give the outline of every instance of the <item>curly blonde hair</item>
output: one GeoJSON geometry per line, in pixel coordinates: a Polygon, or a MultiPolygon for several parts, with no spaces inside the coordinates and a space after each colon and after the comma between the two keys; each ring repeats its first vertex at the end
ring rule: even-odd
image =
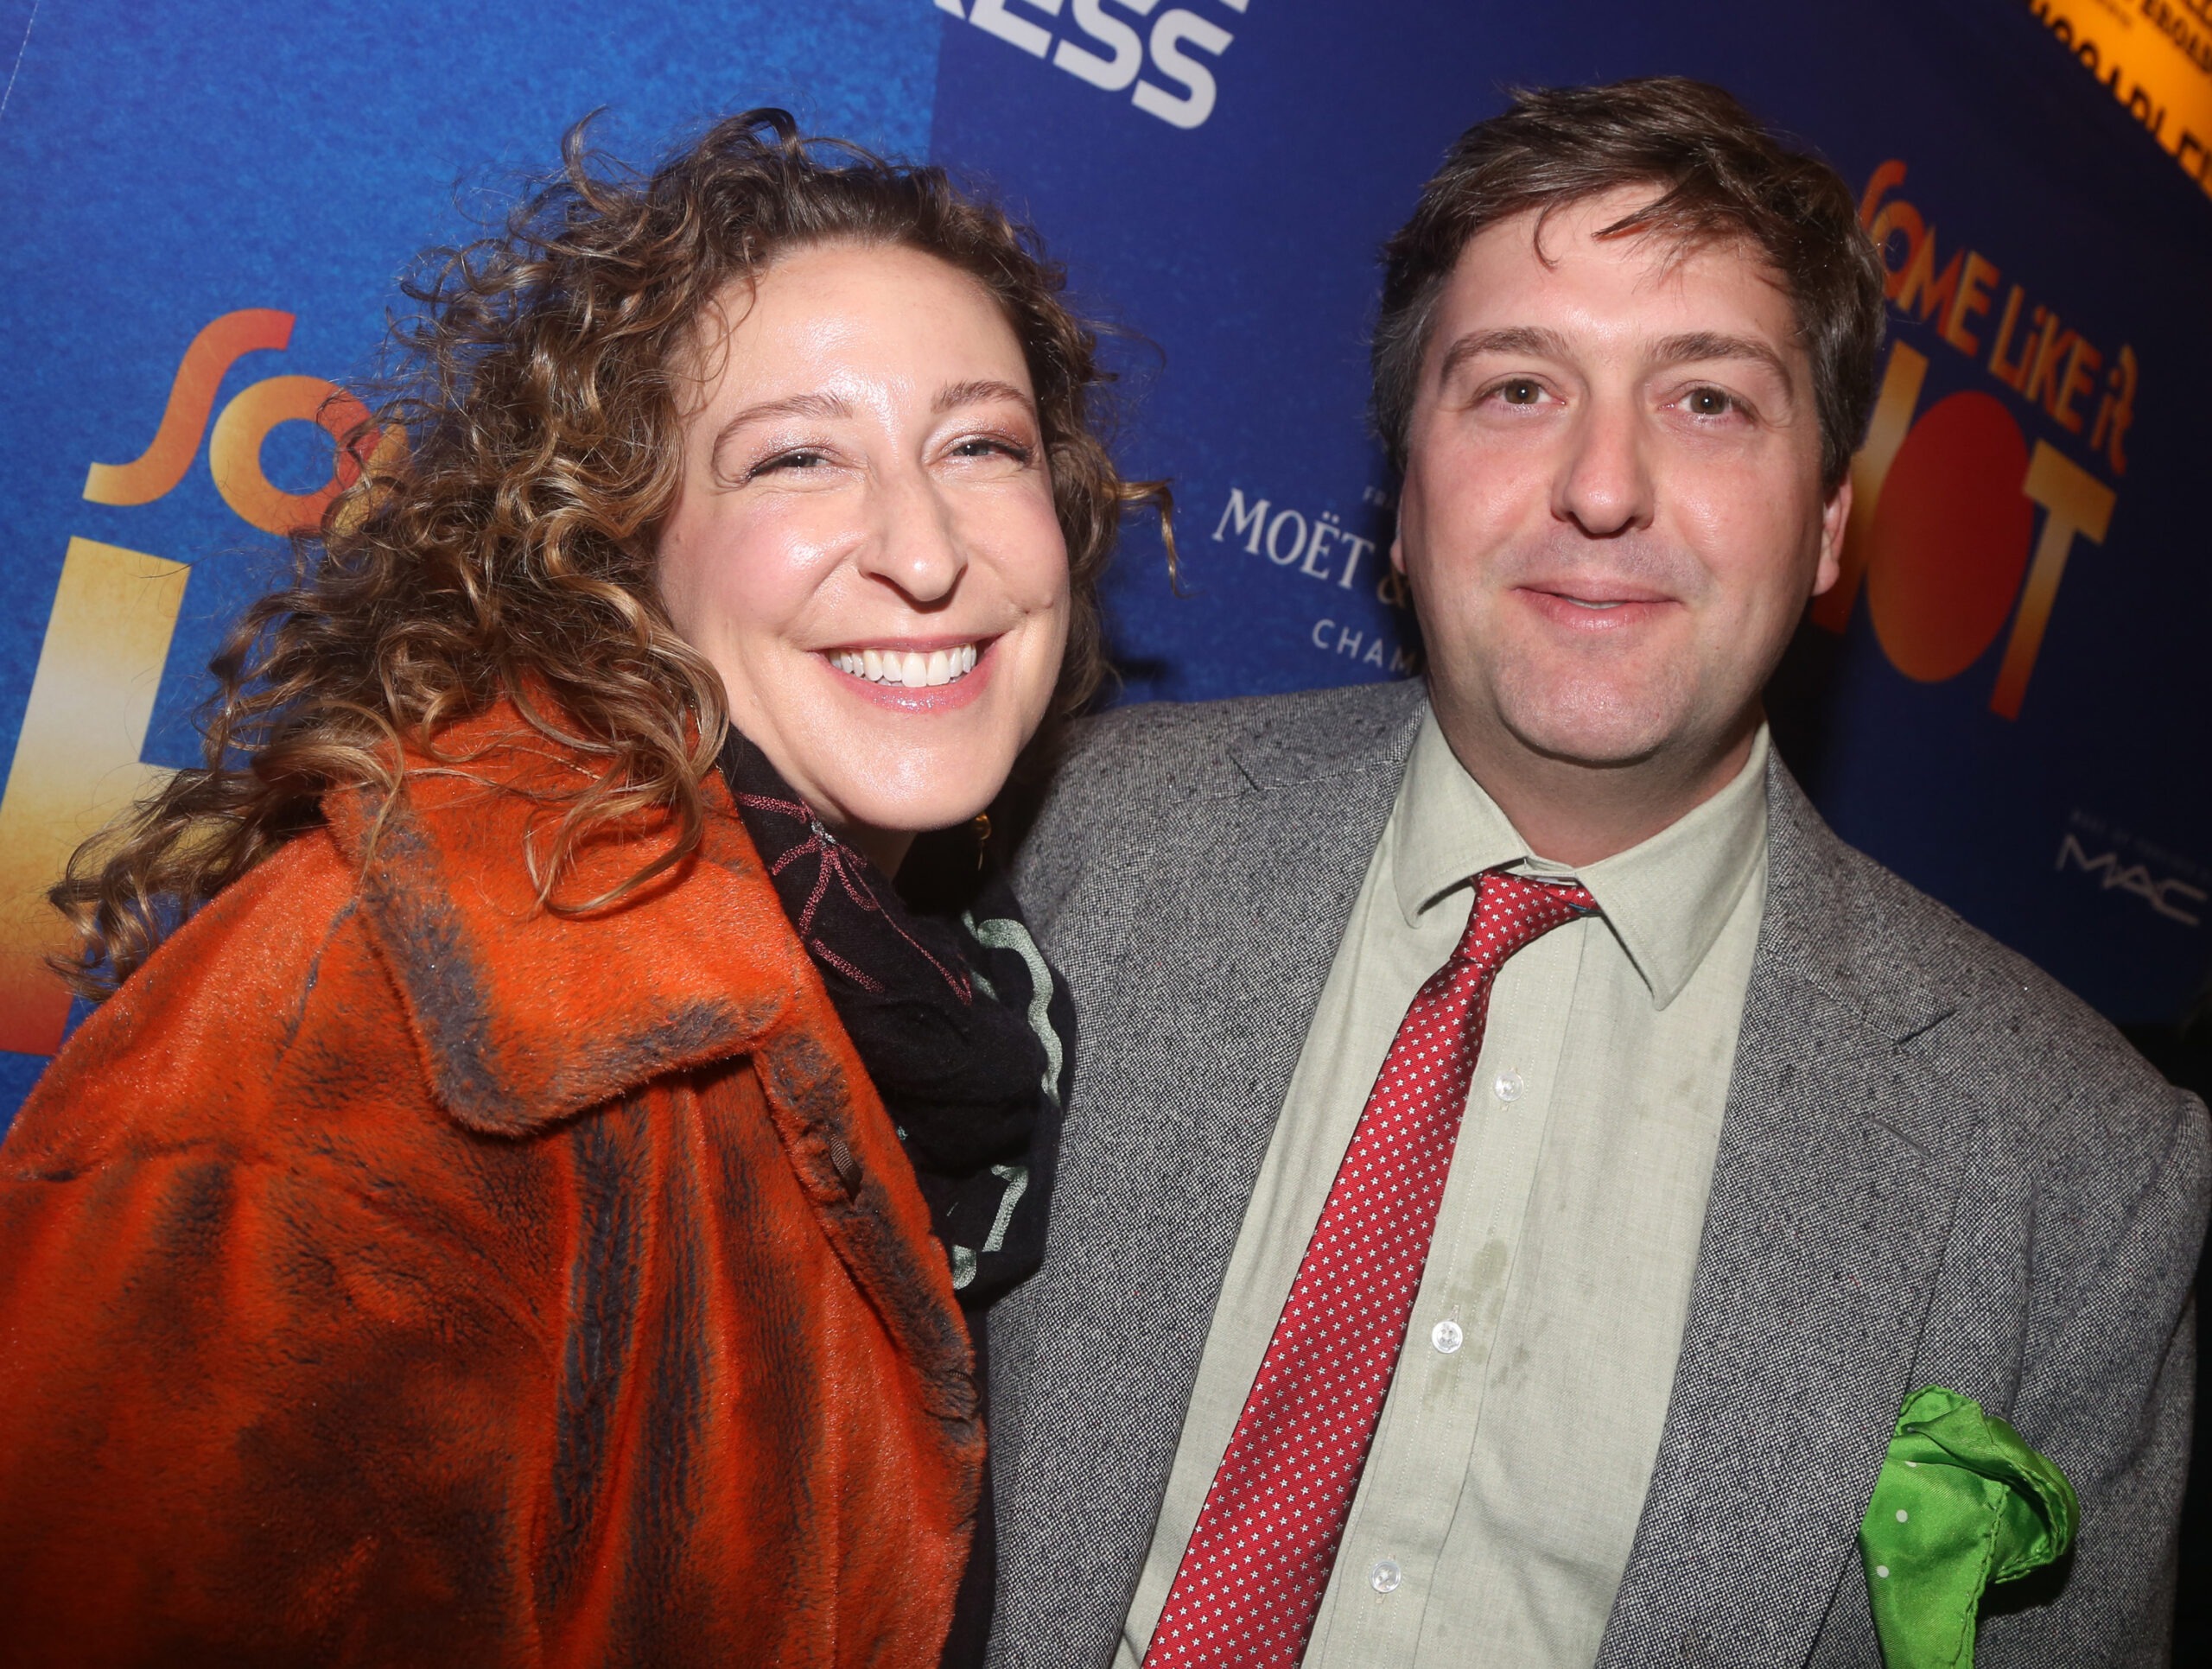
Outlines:
{"type": "Polygon", "coordinates": [[[646,175],[611,164],[587,149],[584,122],[564,136],[562,167],[524,195],[497,236],[429,255],[403,290],[418,310],[394,328],[398,369],[369,427],[351,438],[340,466],[359,473],[313,532],[295,536],[291,583],[249,606],[210,667],[219,685],[204,719],[205,758],[78,851],[53,896],[81,941],[64,974],[82,995],[104,997],[147,959],[174,925],[289,841],[321,824],[323,796],[352,785],[396,790],[412,758],[448,768],[440,733],[501,700],[587,768],[531,862],[543,906],[583,910],[608,904],[683,860],[704,827],[701,785],[721,747],[728,720],[718,676],[671,628],[658,597],[653,550],[681,480],[680,423],[697,378],[687,351],[707,306],[791,249],[835,241],[906,247],[932,255],[976,280],[998,301],[1022,347],[1032,378],[1071,570],[1073,613],[1052,714],[1064,720],[1096,692],[1106,671],[1096,590],[1126,506],[1141,501],[1171,511],[1164,483],[1123,481],[1104,445],[1096,335],[1062,300],[1065,279],[1031,232],[933,168],[892,162],[843,142],[804,138],[785,111],[761,108],[725,119],[646,175]],[[620,889],[580,904],[562,904],[554,890],[581,842],[622,821],[653,810],[669,814],[677,837],[620,889]],[[357,462],[395,424],[406,441],[357,462]]]}

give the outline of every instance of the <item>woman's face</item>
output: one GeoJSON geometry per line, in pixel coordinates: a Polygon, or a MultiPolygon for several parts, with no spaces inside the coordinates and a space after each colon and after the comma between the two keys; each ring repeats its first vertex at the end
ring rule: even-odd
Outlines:
{"type": "Polygon", "coordinates": [[[1061,663],[1070,608],[1068,569],[1031,382],[1014,331],[981,284],[933,257],[904,248],[836,244],[799,250],[774,263],[751,287],[732,286],[700,330],[701,401],[684,421],[683,486],[658,544],[658,583],[674,627],[721,676],[732,720],[826,822],[892,871],[915,833],[963,822],[988,805],[1046,711],[1061,663]]]}

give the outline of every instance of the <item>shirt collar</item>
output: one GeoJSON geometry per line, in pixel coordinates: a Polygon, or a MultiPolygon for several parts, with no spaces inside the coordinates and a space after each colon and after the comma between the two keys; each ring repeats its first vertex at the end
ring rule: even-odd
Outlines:
{"type": "Polygon", "coordinates": [[[1744,766],[1719,791],[1674,823],[1632,848],[1578,870],[1535,858],[1501,809],[1452,754],[1432,712],[1423,717],[1389,828],[1395,885],[1402,917],[1409,927],[1484,870],[1513,865],[1529,875],[1577,879],[1596,898],[1605,921],[1649,989],[1655,1008],[1665,1009],[1694,975],[1758,868],[1766,839],[1765,778],[1770,739],[1762,723],[1744,766]]]}

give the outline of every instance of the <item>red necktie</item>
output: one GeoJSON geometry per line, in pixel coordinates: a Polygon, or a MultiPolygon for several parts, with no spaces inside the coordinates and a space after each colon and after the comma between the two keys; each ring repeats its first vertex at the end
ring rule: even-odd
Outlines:
{"type": "Polygon", "coordinates": [[[1491,987],[1504,961],[1548,930],[1598,908],[1585,888],[1487,871],[1477,878],[1478,897],[1459,947],[1414,998],[1367,1101],[1181,1562],[1145,1658],[1146,1669],[1288,1669],[1304,1656],[1415,1301],[1481,1044],[1491,987]]]}

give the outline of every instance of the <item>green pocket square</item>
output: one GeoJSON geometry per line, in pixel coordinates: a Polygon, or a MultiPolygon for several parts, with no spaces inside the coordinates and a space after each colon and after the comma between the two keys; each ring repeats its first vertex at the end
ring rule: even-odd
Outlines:
{"type": "Polygon", "coordinates": [[[1988,1586],[2016,1579],[2062,1557],[2073,1540],[2080,1511],[2075,1493],[2058,1469],[2024,1442],[2005,1419],[1986,1415],[1975,1400],[1930,1386],[1906,1398],[1859,1535],[1872,1609],[1886,1669],[1972,1669],[1980,1601],[1988,1586]]]}

